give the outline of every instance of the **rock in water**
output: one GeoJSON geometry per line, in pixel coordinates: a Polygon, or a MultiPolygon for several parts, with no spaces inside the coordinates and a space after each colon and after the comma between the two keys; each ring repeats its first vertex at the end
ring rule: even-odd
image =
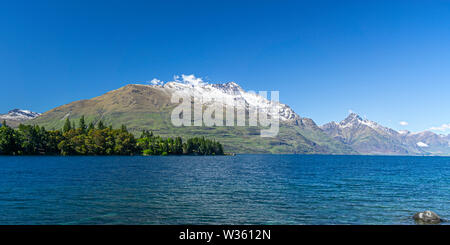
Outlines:
{"type": "Polygon", "coordinates": [[[438,224],[442,222],[443,221],[435,212],[431,211],[426,211],[424,212],[420,212],[415,214],[413,217],[416,223],[421,224],[438,224]]]}

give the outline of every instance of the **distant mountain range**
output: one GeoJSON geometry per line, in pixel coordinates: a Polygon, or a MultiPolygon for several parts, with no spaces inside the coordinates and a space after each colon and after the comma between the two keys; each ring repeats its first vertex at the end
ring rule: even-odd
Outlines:
{"type": "Polygon", "coordinates": [[[15,109],[14,109],[5,114],[0,114],[0,123],[4,121],[6,121],[8,125],[15,127],[19,125],[19,124],[35,118],[39,116],[41,114],[27,110],[15,109]]]}
{"type": "Polygon", "coordinates": [[[439,135],[429,131],[417,133],[412,133],[408,131],[398,131],[382,126],[375,122],[365,119],[352,112],[348,117],[339,123],[333,122],[321,126],[322,130],[332,137],[349,146],[360,154],[404,155],[450,155],[450,136],[439,135]]]}
{"type": "Polygon", "coordinates": [[[223,143],[226,151],[238,153],[286,153],[309,154],[362,154],[385,155],[450,155],[450,136],[442,136],[429,131],[418,133],[413,133],[406,131],[399,132],[363,118],[353,113],[340,123],[332,122],[319,127],[312,119],[301,117],[288,106],[280,103],[274,103],[257,95],[245,91],[237,84],[233,82],[221,84],[189,84],[177,82],[170,82],[165,84],[149,85],[131,84],[92,99],[76,101],[53,109],[42,114],[24,110],[12,110],[8,114],[0,115],[0,120],[5,119],[11,126],[16,126],[20,123],[35,124],[44,126],[48,129],[58,129],[62,127],[66,118],[77,121],[83,114],[88,123],[102,121],[115,127],[125,124],[130,131],[138,135],[143,130],[152,130],[157,134],[163,136],[181,136],[185,137],[204,136],[217,139],[223,143]],[[170,117],[172,110],[179,104],[171,102],[171,96],[175,93],[182,93],[189,90],[194,90],[197,96],[217,98],[223,98],[230,102],[241,100],[247,104],[265,108],[274,108],[279,111],[280,123],[280,132],[276,138],[260,138],[260,127],[174,127],[171,122],[170,117]]]}

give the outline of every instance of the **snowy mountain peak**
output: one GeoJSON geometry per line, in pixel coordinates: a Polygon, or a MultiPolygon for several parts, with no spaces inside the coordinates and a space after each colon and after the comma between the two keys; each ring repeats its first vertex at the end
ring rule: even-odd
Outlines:
{"type": "Polygon", "coordinates": [[[0,119],[3,120],[13,120],[18,121],[29,120],[35,118],[41,114],[39,113],[33,112],[29,110],[14,109],[5,114],[0,115],[0,119]]]}
{"type": "Polygon", "coordinates": [[[362,127],[368,127],[380,133],[384,134],[395,135],[399,135],[400,133],[392,129],[382,126],[375,122],[367,119],[363,119],[362,117],[355,113],[350,113],[349,116],[339,123],[333,122],[327,124],[322,126],[322,129],[326,130],[335,129],[341,129],[341,130],[345,129],[356,130],[362,127]]]}
{"type": "Polygon", "coordinates": [[[234,82],[227,82],[229,83],[217,84],[212,84],[211,86],[218,89],[223,91],[224,93],[231,94],[239,94],[242,92],[244,92],[242,88],[237,84],[234,82]]]}
{"type": "Polygon", "coordinates": [[[350,115],[339,124],[344,125],[346,125],[351,123],[351,124],[365,121],[359,116],[359,115],[355,113],[350,113],[352,114],[348,114],[350,115]]]}
{"type": "Polygon", "coordinates": [[[377,129],[381,127],[375,122],[365,119],[364,119],[357,114],[355,113],[351,113],[348,117],[339,123],[339,126],[342,127],[354,127],[362,125],[365,125],[372,128],[377,129]]]}
{"type": "Polygon", "coordinates": [[[195,97],[200,97],[205,101],[211,100],[222,101],[227,105],[235,105],[235,101],[243,102],[247,105],[252,107],[259,108],[263,111],[269,112],[272,116],[274,112],[278,112],[279,117],[281,121],[295,121],[301,117],[297,114],[287,105],[272,101],[257,94],[244,91],[241,86],[234,82],[220,83],[211,84],[203,81],[203,80],[192,75],[183,75],[181,76],[176,76],[174,81],[156,85],[148,85],[156,88],[163,89],[170,93],[187,93],[191,94],[195,97]]]}

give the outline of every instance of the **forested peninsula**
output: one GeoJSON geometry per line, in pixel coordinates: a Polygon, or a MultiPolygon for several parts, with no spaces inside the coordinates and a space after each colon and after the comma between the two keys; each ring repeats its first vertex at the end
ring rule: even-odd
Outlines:
{"type": "Polygon", "coordinates": [[[99,121],[96,125],[94,123],[86,124],[84,116],[82,116],[79,121],[78,126],[67,118],[65,122],[64,127],[60,130],[47,130],[43,127],[35,125],[20,125],[16,130],[8,126],[4,120],[0,128],[0,155],[61,155],[65,156],[80,155],[106,156],[109,155],[224,155],[223,147],[221,143],[214,140],[207,139],[200,137],[189,138],[184,143],[181,137],[170,138],[163,138],[159,136],[155,136],[151,131],[144,130],[139,138],[137,138],[127,130],[126,126],[122,125],[120,129],[113,129],[112,126],[105,126],[103,122],[99,121]]]}

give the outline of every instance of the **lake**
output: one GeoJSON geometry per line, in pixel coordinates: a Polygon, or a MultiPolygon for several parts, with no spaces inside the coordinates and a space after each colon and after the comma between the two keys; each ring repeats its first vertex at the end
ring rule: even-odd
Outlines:
{"type": "Polygon", "coordinates": [[[450,158],[442,157],[337,156],[303,155],[239,155],[235,156],[105,157],[0,157],[0,224],[218,224],[414,224],[411,217],[416,212],[430,209],[436,212],[443,218],[450,219],[450,158]]]}

